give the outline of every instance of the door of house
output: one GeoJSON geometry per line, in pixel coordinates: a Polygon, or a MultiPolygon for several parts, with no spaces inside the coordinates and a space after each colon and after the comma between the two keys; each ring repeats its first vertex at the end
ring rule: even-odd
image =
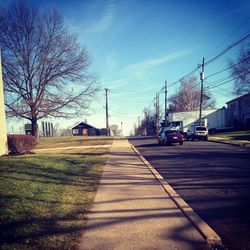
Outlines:
{"type": "Polygon", "coordinates": [[[83,128],[82,133],[83,136],[87,136],[87,129],[85,128],[83,128]]]}

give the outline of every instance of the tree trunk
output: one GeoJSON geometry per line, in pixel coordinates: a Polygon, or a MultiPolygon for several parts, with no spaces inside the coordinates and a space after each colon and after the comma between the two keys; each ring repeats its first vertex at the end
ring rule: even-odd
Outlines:
{"type": "Polygon", "coordinates": [[[38,131],[37,118],[36,117],[32,117],[31,122],[31,130],[32,128],[31,134],[36,137],[38,136],[38,131]]]}

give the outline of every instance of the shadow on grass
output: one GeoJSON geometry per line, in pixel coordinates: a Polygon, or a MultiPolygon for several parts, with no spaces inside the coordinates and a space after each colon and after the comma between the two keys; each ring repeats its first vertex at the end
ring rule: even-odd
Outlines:
{"type": "MultiPolygon", "coordinates": [[[[19,157],[7,157],[0,159],[0,210],[1,218],[0,225],[0,249],[4,248],[9,249],[19,249],[20,246],[24,246],[24,249],[39,249],[40,239],[48,237],[50,242],[55,237],[74,237],[70,234],[76,233],[82,229],[85,219],[84,215],[91,203],[94,191],[96,191],[98,182],[101,176],[101,166],[105,160],[91,155],[88,158],[85,154],[63,155],[34,155],[19,157]]],[[[71,249],[61,245],[57,249],[71,249]]],[[[55,245],[48,245],[50,249],[55,245]]],[[[66,240],[72,244],[72,240],[66,240]]]]}
{"type": "MultiPolygon", "coordinates": [[[[84,223],[86,222],[86,218],[84,217],[84,213],[86,213],[86,210],[82,209],[80,211],[76,211],[67,214],[63,216],[56,215],[48,217],[32,217],[28,219],[23,218],[17,221],[11,221],[0,224],[0,231],[1,235],[0,240],[0,246],[4,244],[8,244],[10,246],[16,243],[25,244],[28,240],[35,245],[38,243],[34,242],[39,239],[44,237],[60,235],[60,236],[81,231],[84,227],[84,223]]],[[[29,248],[34,249],[29,244],[29,248]]]]}
{"type": "Polygon", "coordinates": [[[245,135],[231,136],[229,137],[233,140],[249,140],[250,142],[250,133],[249,135],[245,135]]]}

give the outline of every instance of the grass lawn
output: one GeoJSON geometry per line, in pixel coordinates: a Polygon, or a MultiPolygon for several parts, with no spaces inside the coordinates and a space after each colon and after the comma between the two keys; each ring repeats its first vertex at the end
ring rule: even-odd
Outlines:
{"type": "Polygon", "coordinates": [[[37,149],[55,148],[58,147],[66,147],[94,145],[104,145],[107,143],[109,143],[109,141],[106,136],[100,136],[96,137],[92,136],[91,137],[71,136],[67,136],[65,137],[55,137],[43,138],[39,138],[39,143],[36,148],[37,149]]]}
{"type": "MultiPolygon", "coordinates": [[[[73,149],[62,151],[62,150],[44,154],[33,154],[29,155],[0,157],[0,249],[74,249],[77,243],[78,238],[86,222],[86,212],[90,206],[100,178],[103,166],[106,160],[106,149],[102,148],[96,149],[73,149]]],[[[80,137],[70,137],[71,147],[73,144],[88,145],[111,144],[112,139],[104,138],[93,140],[80,137]]],[[[53,147],[53,144],[62,143],[67,138],[49,138],[41,140],[40,148],[47,147],[53,147]]]]}
{"type": "Polygon", "coordinates": [[[223,133],[218,133],[217,135],[217,133],[213,135],[210,135],[211,138],[215,137],[219,137],[223,139],[224,140],[246,140],[250,141],[250,132],[249,130],[247,131],[238,131],[223,133]]]}

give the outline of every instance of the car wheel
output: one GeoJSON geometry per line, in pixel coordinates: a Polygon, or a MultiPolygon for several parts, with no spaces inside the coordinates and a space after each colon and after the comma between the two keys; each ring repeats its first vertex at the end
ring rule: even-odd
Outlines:
{"type": "Polygon", "coordinates": [[[183,142],[179,142],[180,145],[183,145],[183,142]]]}
{"type": "Polygon", "coordinates": [[[207,135],[205,138],[205,141],[209,140],[208,139],[207,135]]]}
{"type": "Polygon", "coordinates": [[[191,139],[193,142],[195,138],[194,137],[193,135],[191,138],[191,139]]]}

